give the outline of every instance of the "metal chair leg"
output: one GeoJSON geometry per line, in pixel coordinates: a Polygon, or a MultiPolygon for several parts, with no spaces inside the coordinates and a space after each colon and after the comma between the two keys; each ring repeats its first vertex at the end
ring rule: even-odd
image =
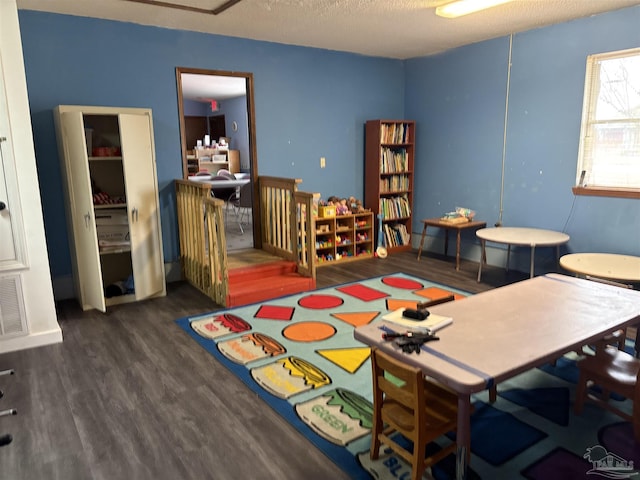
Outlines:
{"type": "Polygon", "coordinates": [[[12,442],[13,439],[11,435],[9,434],[5,434],[1,436],[0,437],[0,447],[7,445],[12,442]]]}
{"type": "MultiPolygon", "coordinates": [[[[9,434],[4,434],[0,436],[0,447],[10,444],[14,438],[9,434]]],[[[8,409],[6,410],[0,411],[0,417],[10,415],[16,415],[17,411],[14,409],[8,409]]],[[[12,375],[16,372],[12,369],[9,369],[0,371],[0,376],[7,375],[12,375]]],[[[4,396],[4,394],[0,389],[0,398],[4,396]]]]}

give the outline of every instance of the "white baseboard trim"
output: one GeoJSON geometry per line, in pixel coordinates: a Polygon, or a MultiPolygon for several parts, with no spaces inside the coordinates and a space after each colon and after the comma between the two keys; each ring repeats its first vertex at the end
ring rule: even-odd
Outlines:
{"type": "Polygon", "coordinates": [[[0,352],[5,353],[39,347],[60,343],[63,341],[62,330],[59,328],[58,328],[44,332],[40,332],[23,336],[15,337],[4,340],[0,340],[0,352]]]}

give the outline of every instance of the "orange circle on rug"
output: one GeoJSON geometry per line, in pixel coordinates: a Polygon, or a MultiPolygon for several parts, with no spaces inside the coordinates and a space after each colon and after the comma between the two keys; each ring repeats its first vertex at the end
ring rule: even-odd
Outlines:
{"type": "Polygon", "coordinates": [[[283,329],[282,336],[292,341],[303,342],[312,342],[325,340],[335,335],[336,331],[335,327],[324,322],[308,321],[310,322],[302,322],[291,325],[283,329]]]}
{"type": "Polygon", "coordinates": [[[398,288],[410,290],[414,290],[422,288],[423,284],[414,280],[397,277],[386,277],[381,280],[386,285],[398,288]]]}

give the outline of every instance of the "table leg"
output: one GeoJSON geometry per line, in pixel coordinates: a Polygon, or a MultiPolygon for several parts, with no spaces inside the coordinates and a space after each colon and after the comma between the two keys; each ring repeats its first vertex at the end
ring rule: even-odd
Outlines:
{"type": "Polygon", "coordinates": [[[508,244],[507,257],[506,268],[506,272],[509,272],[510,256],[511,246],[512,245],[508,244]]]}
{"type": "Polygon", "coordinates": [[[483,263],[486,263],[486,253],[485,249],[486,241],[483,239],[481,239],[481,258],[479,264],[479,268],[478,273],[477,282],[480,282],[481,278],[482,267],[483,263]]]}
{"type": "Polygon", "coordinates": [[[447,256],[448,248],[449,233],[449,229],[445,229],[445,236],[444,251],[444,255],[447,256]]]}
{"type": "Polygon", "coordinates": [[[420,260],[421,256],[421,253],[423,248],[426,235],[427,227],[427,226],[428,225],[424,224],[421,237],[420,243],[418,251],[417,260],[420,260]]]}
{"type": "Polygon", "coordinates": [[[457,232],[456,254],[456,271],[459,271],[460,261],[460,255],[461,235],[461,229],[458,229],[457,232]]]}
{"type": "Polygon", "coordinates": [[[464,480],[467,475],[467,467],[470,457],[470,421],[471,407],[470,396],[461,394],[458,398],[457,431],[456,434],[457,454],[456,461],[456,480],[464,480]]]}
{"type": "Polygon", "coordinates": [[[533,278],[534,274],[535,248],[535,246],[532,246],[531,249],[530,271],[530,278],[533,278]]]}

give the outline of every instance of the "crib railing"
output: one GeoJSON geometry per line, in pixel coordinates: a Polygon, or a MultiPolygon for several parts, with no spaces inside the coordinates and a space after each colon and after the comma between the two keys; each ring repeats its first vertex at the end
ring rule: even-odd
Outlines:
{"type": "Polygon", "coordinates": [[[262,249],[268,252],[291,261],[295,260],[294,230],[295,216],[293,195],[297,190],[297,185],[301,183],[301,179],[289,179],[276,177],[262,176],[259,179],[260,213],[262,237],[262,249]]]}
{"type": "Polygon", "coordinates": [[[315,232],[313,212],[313,193],[299,192],[298,187],[302,180],[276,177],[260,176],[259,181],[261,236],[262,249],[280,257],[297,262],[298,266],[298,273],[315,279],[315,232]]]}
{"type": "Polygon", "coordinates": [[[307,192],[294,192],[295,214],[295,224],[297,231],[293,237],[298,239],[295,243],[297,250],[296,258],[298,274],[310,277],[315,280],[316,276],[316,258],[315,247],[316,237],[314,207],[314,194],[307,192]]]}
{"type": "Polygon", "coordinates": [[[226,238],[224,228],[224,202],[211,197],[210,186],[206,184],[180,180],[175,180],[178,223],[180,242],[180,257],[183,275],[186,280],[220,305],[225,306],[229,289],[226,238]]]}
{"type": "MultiPolygon", "coordinates": [[[[210,186],[205,183],[182,180],[175,180],[181,267],[185,279],[220,305],[226,306],[230,287],[229,283],[226,240],[224,222],[224,202],[211,197],[210,186]]],[[[297,263],[297,270],[300,275],[316,279],[314,202],[314,194],[296,191],[300,180],[271,177],[259,177],[259,215],[262,249],[274,255],[297,263]]]]}

